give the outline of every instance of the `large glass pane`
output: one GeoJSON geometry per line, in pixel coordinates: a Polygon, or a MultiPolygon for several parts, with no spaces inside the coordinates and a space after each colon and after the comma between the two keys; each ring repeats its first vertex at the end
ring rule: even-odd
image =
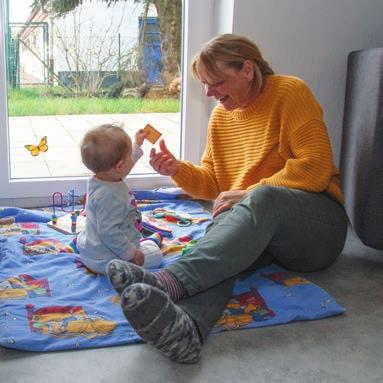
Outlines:
{"type": "MultiPolygon", "coordinates": [[[[103,1],[84,1],[82,5],[68,11],[68,1],[46,1],[43,8],[31,8],[32,0],[9,1],[8,34],[6,43],[8,91],[10,176],[14,179],[56,177],[74,177],[88,175],[89,171],[82,165],[79,152],[79,143],[86,130],[95,125],[112,122],[122,124],[133,139],[134,132],[149,123],[161,132],[169,147],[176,155],[181,155],[180,102],[181,75],[180,70],[182,17],[181,0],[157,1],[158,7],[145,1],[123,0],[115,2],[109,6],[103,1]],[[60,4],[65,12],[62,16],[56,16],[60,4]],[[165,6],[170,3],[172,12],[165,6]]],[[[145,141],[143,148],[145,154],[134,169],[134,174],[152,174],[148,164],[148,154],[152,145],[145,141]]]]}

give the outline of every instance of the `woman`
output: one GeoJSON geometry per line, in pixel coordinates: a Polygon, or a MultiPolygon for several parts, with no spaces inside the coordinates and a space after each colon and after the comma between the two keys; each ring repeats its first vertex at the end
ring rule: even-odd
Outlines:
{"type": "Polygon", "coordinates": [[[121,304],[128,321],[142,338],[178,362],[191,363],[198,361],[202,344],[211,328],[219,318],[230,297],[235,279],[242,274],[271,260],[292,271],[310,272],[328,267],[335,261],[343,248],[347,230],[347,222],[338,172],[334,166],[331,148],[320,106],[305,83],[296,77],[275,75],[253,42],[241,36],[226,34],[217,37],[207,43],[193,61],[193,74],[204,84],[207,96],[219,101],[210,118],[206,148],[200,166],[175,159],[162,140],[158,154],[152,149],[150,164],[160,174],[171,176],[176,184],[195,197],[215,200],[213,208],[214,221],[204,236],[189,254],[156,273],[150,273],[137,266],[117,261],[110,262],[107,275],[121,296],[121,304]]]}

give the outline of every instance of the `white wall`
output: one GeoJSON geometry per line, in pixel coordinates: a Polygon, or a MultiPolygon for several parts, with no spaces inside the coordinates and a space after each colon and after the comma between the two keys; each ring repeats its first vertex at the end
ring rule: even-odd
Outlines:
{"type": "Polygon", "coordinates": [[[233,28],[233,18],[234,4],[235,0],[216,0],[214,5],[215,21],[214,29],[217,34],[227,33],[231,33],[233,28]]]}
{"type": "MultiPolygon", "coordinates": [[[[306,80],[322,105],[325,113],[325,117],[333,147],[335,160],[339,164],[346,73],[348,52],[360,49],[383,46],[383,0],[235,0],[234,7],[232,32],[249,36],[258,44],[265,57],[271,65],[275,72],[296,75],[306,80]]],[[[227,0],[216,0],[220,2],[227,0]]]]}
{"type": "Polygon", "coordinates": [[[212,38],[216,33],[216,24],[211,22],[216,16],[215,0],[184,0],[184,31],[182,70],[182,134],[181,145],[184,158],[195,163],[199,163],[205,146],[208,121],[213,105],[205,95],[203,86],[199,82],[195,80],[191,70],[190,64],[194,56],[199,50],[204,42],[212,38]]]}
{"type": "MultiPolygon", "coordinates": [[[[75,70],[74,60],[71,60],[71,68],[68,68],[65,58],[64,48],[69,48],[72,52],[77,49],[81,55],[81,59],[85,66],[89,70],[100,70],[100,61],[105,62],[101,70],[117,70],[118,60],[109,57],[118,57],[118,35],[120,32],[121,42],[121,52],[131,52],[138,42],[139,23],[139,16],[143,16],[144,6],[140,3],[135,3],[134,0],[128,0],[107,6],[106,3],[86,0],[82,5],[63,17],[54,19],[55,67],[56,72],[60,71],[75,70]],[[60,34],[65,43],[61,43],[60,34]]],[[[151,6],[148,16],[156,16],[155,8],[151,6]]]]}

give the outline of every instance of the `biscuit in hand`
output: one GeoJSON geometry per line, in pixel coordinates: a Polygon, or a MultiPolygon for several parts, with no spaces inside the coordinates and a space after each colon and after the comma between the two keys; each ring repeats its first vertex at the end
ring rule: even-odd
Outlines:
{"type": "Polygon", "coordinates": [[[144,127],[143,131],[148,132],[146,139],[153,144],[155,144],[162,134],[152,126],[149,124],[148,124],[144,127]]]}

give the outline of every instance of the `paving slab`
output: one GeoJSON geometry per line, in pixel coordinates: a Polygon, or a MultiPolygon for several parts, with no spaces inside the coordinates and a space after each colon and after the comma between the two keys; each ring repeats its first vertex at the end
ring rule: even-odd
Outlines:
{"type": "MultiPolygon", "coordinates": [[[[137,130],[143,128],[148,122],[162,133],[169,149],[177,156],[180,152],[180,139],[181,135],[180,120],[180,113],[143,113],[137,114],[67,115],[9,117],[9,124],[11,179],[49,177],[86,176],[90,173],[81,162],[79,146],[83,136],[88,129],[101,124],[110,123],[121,124],[132,138],[137,130]],[[23,145],[29,144],[38,145],[43,136],[47,136],[48,146],[48,151],[33,157],[23,145]]],[[[148,163],[149,153],[153,145],[145,141],[142,147],[144,154],[136,165],[132,174],[149,174],[153,172],[148,163]]]]}

